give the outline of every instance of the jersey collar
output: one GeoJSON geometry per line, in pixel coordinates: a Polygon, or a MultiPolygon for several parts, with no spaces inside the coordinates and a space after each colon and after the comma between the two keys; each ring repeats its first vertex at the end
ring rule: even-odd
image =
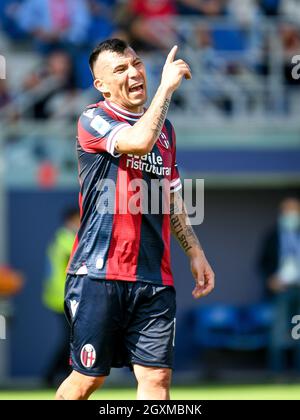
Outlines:
{"type": "Polygon", "coordinates": [[[108,109],[113,112],[117,115],[128,120],[135,121],[137,121],[144,113],[144,111],[140,113],[133,113],[126,110],[117,105],[112,102],[105,100],[104,102],[104,106],[108,109]]]}

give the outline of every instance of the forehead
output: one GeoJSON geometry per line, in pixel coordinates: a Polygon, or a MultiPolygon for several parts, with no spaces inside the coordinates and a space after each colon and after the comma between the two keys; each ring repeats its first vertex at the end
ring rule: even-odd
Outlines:
{"type": "Polygon", "coordinates": [[[124,52],[125,53],[119,53],[115,52],[107,51],[102,52],[98,57],[96,64],[96,69],[102,72],[110,72],[115,68],[120,65],[129,63],[133,61],[138,57],[135,51],[131,48],[127,48],[124,52]]]}

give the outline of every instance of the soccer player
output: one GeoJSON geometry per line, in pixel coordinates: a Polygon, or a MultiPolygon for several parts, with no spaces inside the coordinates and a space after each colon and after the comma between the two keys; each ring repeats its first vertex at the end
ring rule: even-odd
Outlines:
{"type": "MultiPolygon", "coordinates": [[[[122,40],[112,39],[100,43],[90,55],[90,65],[94,78],[94,87],[102,93],[105,100],[86,108],[79,120],[77,146],[79,165],[81,223],[74,245],[67,272],[65,300],[65,309],[71,328],[71,362],[73,370],[69,377],[61,384],[56,395],[56,399],[86,399],[103,384],[112,367],[128,366],[133,370],[138,384],[137,399],[168,399],[172,368],[175,337],[175,314],[176,310],[175,291],[170,264],[170,234],[171,230],[190,259],[190,265],[196,284],[192,294],[196,299],[206,295],[214,288],[214,275],[201,246],[190,224],[180,195],[181,183],[176,163],[175,131],[166,116],[173,92],[180,86],[183,77],[191,79],[191,71],[187,63],[180,59],[175,60],[177,46],[173,47],[167,57],[158,89],[148,109],[143,108],[147,98],[147,84],[144,64],[131,47],[122,40]],[[167,180],[170,186],[168,198],[163,192],[158,199],[160,204],[169,198],[169,212],[128,211],[134,196],[130,183],[143,180],[150,189],[142,191],[144,204],[150,193],[152,180],[167,180]]],[[[152,206],[148,203],[146,210],[152,206]]]]}

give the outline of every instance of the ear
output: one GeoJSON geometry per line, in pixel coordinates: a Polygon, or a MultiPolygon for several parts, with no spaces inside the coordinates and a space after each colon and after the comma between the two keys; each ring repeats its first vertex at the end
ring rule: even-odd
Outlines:
{"type": "Polygon", "coordinates": [[[104,82],[103,81],[103,80],[97,78],[97,79],[94,80],[94,87],[104,95],[105,94],[109,94],[110,92],[108,88],[104,82]]]}

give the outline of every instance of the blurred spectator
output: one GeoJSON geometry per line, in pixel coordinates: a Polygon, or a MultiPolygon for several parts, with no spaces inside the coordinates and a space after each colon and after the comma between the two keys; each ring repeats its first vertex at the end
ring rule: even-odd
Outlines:
{"type": "Polygon", "coordinates": [[[246,47],[246,43],[244,38],[240,39],[236,42],[234,40],[239,38],[238,34],[239,30],[235,25],[228,25],[224,30],[222,26],[214,25],[208,25],[200,24],[195,29],[195,46],[198,51],[199,67],[201,74],[201,96],[205,98],[206,103],[204,107],[206,111],[210,107],[226,115],[230,115],[240,113],[247,112],[252,105],[254,94],[249,86],[254,86],[255,80],[253,73],[248,62],[249,58],[248,55],[249,51],[246,47]]]}
{"type": "Polygon", "coordinates": [[[87,39],[90,22],[90,14],[85,0],[25,0],[18,10],[16,16],[20,28],[33,37],[38,47],[41,51],[46,52],[59,46],[83,45],[87,39]]]}
{"type": "Polygon", "coordinates": [[[300,31],[299,27],[288,23],[284,23],[279,27],[280,31],[280,35],[283,49],[283,55],[284,63],[283,61],[285,81],[288,84],[297,84],[300,83],[292,78],[292,69],[294,65],[291,60],[293,56],[300,53],[300,31]]]}
{"type": "Polygon", "coordinates": [[[299,0],[282,0],[281,3],[281,8],[280,6],[282,16],[286,18],[291,21],[299,24],[300,22],[300,4],[299,0]]]}
{"type": "Polygon", "coordinates": [[[185,15],[196,14],[210,16],[220,16],[226,14],[226,7],[229,0],[177,0],[178,5],[179,13],[185,15]]]}
{"type": "Polygon", "coordinates": [[[5,80],[0,79],[0,109],[5,106],[9,104],[11,100],[11,96],[9,92],[7,84],[5,80]]]}
{"type": "Polygon", "coordinates": [[[1,265],[0,268],[0,299],[10,297],[20,292],[22,288],[24,283],[24,279],[21,273],[14,270],[8,266],[1,265]]]}
{"type": "Polygon", "coordinates": [[[64,223],[57,231],[53,240],[50,244],[47,251],[49,273],[44,286],[43,297],[43,301],[46,307],[56,315],[60,328],[60,343],[51,363],[49,365],[45,377],[46,381],[49,386],[55,385],[55,381],[59,375],[65,376],[68,372],[69,350],[69,328],[64,313],[64,296],[65,280],[66,276],[65,272],[72,248],[75,236],[79,226],[79,214],[77,209],[69,209],[64,216],[64,223]]]}
{"type": "Polygon", "coordinates": [[[284,86],[282,98],[283,104],[283,111],[291,115],[299,115],[300,105],[299,107],[300,80],[293,78],[292,70],[295,64],[292,63],[292,57],[299,54],[300,50],[300,29],[295,24],[285,23],[279,26],[279,33],[281,38],[282,48],[283,49],[282,62],[281,72],[284,86]]]}
{"type": "Polygon", "coordinates": [[[148,51],[160,49],[168,49],[173,46],[176,42],[177,37],[176,32],[176,25],[173,17],[177,14],[176,4],[176,0],[146,0],[142,1],[136,0],[129,0],[127,12],[127,26],[131,39],[131,44],[135,50],[139,51],[141,50],[148,51]]]}
{"type": "Polygon", "coordinates": [[[224,62],[218,54],[214,47],[212,32],[210,25],[199,25],[196,29],[195,34],[196,46],[199,51],[199,65],[201,72],[203,82],[201,88],[201,93],[205,98],[207,102],[205,107],[214,107],[220,110],[226,114],[230,113],[232,110],[232,101],[227,92],[226,83],[224,83],[224,76],[226,72],[226,66],[224,62]]]}
{"type": "Polygon", "coordinates": [[[101,42],[103,40],[116,37],[115,33],[116,33],[118,29],[115,20],[115,9],[117,4],[117,0],[88,0],[89,9],[91,14],[91,23],[88,35],[89,42],[93,44],[97,42],[101,42]]]}
{"type": "MultiPolygon", "coordinates": [[[[27,115],[37,119],[43,119],[53,116],[53,111],[51,108],[51,102],[60,97],[69,97],[70,101],[76,94],[76,89],[74,83],[74,78],[71,58],[66,52],[59,50],[51,53],[47,58],[43,67],[37,72],[35,72],[28,76],[24,83],[24,90],[27,94],[27,98],[28,104],[32,104],[27,109],[26,113],[27,115]]],[[[65,109],[60,110],[65,114],[65,109]]]]}
{"type": "Polygon", "coordinates": [[[0,27],[4,29],[5,33],[15,40],[21,40],[26,38],[25,34],[17,24],[15,17],[22,1],[23,0],[1,0],[0,5],[0,27]]]}
{"type": "Polygon", "coordinates": [[[268,233],[264,241],[259,262],[260,270],[266,282],[266,296],[270,298],[274,304],[274,310],[275,316],[271,334],[270,345],[270,363],[273,370],[279,372],[283,370],[286,366],[286,349],[294,349],[294,366],[300,372],[300,342],[291,338],[291,320],[293,316],[300,313],[300,203],[299,199],[291,197],[281,201],[278,222],[271,232],[268,233]]]}
{"type": "Polygon", "coordinates": [[[228,12],[229,16],[235,18],[239,22],[243,24],[254,24],[261,12],[259,5],[257,0],[242,0],[244,1],[236,0],[229,0],[228,5],[228,12]]]}
{"type": "Polygon", "coordinates": [[[280,7],[281,5],[290,0],[259,0],[258,2],[259,6],[263,13],[267,16],[277,16],[280,12],[280,7]]]}
{"type": "MultiPolygon", "coordinates": [[[[88,32],[87,41],[87,48],[79,50],[77,49],[73,55],[73,59],[76,73],[76,84],[79,88],[86,89],[93,85],[93,80],[88,64],[90,52],[99,42],[109,38],[117,38],[126,40],[128,42],[130,41],[126,31],[126,24],[124,28],[120,28],[120,17],[122,13],[126,8],[122,0],[87,0],[91,19],[88,32]]],[[[126,12],[126,21],[127,19],[127,10],[126,12]]]]}

